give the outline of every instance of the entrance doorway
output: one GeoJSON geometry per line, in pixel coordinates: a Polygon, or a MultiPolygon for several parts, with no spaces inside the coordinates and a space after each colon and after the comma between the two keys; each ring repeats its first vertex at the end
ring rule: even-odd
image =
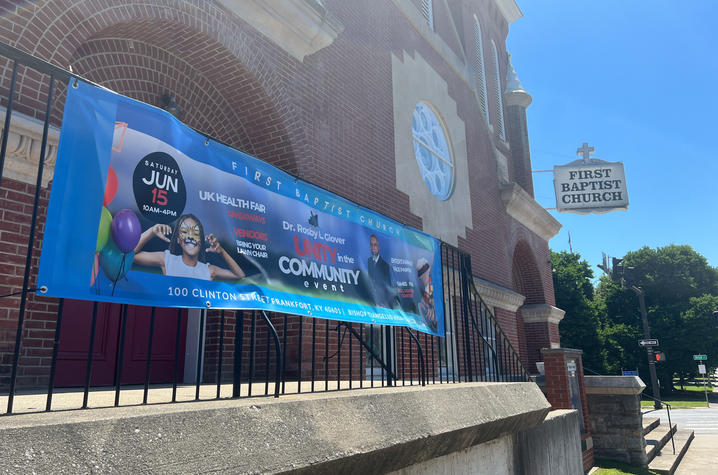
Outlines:
{"type": "MultiPolygon", "coordinates": [[[[65,299],[61,326],[55,380],[55,387],[83,386],[85,382],[94,302],[65,299]]],[[[179,349],[176,344],[177,339],[178,309],[166,308],[156,308],[153,338],[150,377],[150,383],[168,383],[173,381],[175,370],[175,354],[177,358],[177,373],[181,381],[184,368],[184,359],[187,325],[187,310],[181,310],[179,321],[180,328],[179,349]]],[[[123,309],[123,305],[98,302],[90,382],[91,386],[114,385],[115,381],[123,309]]],[[[127,319],[123,357],[122,384],[144,384],[152,307],[128,305],[127,310],[127,319]]]]}

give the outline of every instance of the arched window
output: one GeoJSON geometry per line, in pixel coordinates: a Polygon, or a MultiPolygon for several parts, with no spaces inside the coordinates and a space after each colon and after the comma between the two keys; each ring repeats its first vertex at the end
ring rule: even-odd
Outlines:
{"type": "Polygon", "coordinates": [[[481,111],[484,116],[488,125],[490,122],[487,104],[487,90],[482,35],[480,23],[476,15],[474,15],[474,25],[475,55],[475,62],[474,66],[479,100],[481,111]]]}
{"type": "Polygon", "coordinates": [[[412,133],[415,157],[421,176],[430,192],[439,200],[447,200],[453,191],[455,167],[446,132],[434,110],[426,102],[419,102],[415,108],[412,119],[412,133]]]}
{"type": "Polygon", "coordinates": [[[504,121],[502,96],[501,79],[501,73],[498,54],[496,46],[492,39],[492,48],[494,60],[494,68],[496,73],[495,77],[496,89],[496,101],[497,123],[497,127],[500,138],[505,141],[506,139],[504,121]]]}
{"type": "Polygon", "coordinates": [[[428,24],[431,29],[434,30],[433,15],[433,0],[421,0],[421,12],[428,24]]]}

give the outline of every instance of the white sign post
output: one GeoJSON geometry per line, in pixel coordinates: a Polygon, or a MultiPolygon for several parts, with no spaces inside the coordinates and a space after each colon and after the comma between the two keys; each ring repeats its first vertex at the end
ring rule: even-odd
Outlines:
{"type": "Polygon", "coordinates": [[[596,213],[604,213],[616,210],[626,210],[629,203],[623,162],[609,162],[589,157],[594,148],[585,143],[577,151],[583,158],[564,165],[554,166],[554,182],[556,197],[556,209],[560,212],[573,212],[581,214],[596,213]]]}
{"type": "Polygon", "coordinates": [[[707,392],[707,386],[706,379],[707,381],[706,374],[706,366],[703,364],[699,364],[698,367],[699,374],[704,375],[703,380],[704,378],[704,391],[706,399],[706,403],[707,407],[710,407],[707,392]]]}

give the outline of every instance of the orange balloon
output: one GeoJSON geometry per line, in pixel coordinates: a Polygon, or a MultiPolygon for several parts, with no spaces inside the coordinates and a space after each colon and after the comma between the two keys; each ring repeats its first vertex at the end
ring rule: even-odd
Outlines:
{"type": "Polygon", "coordinates": [[[112,167],[109,167],[103,203],[104,206],[107,206],[114,198],[117,192],[118,188],[118,181],[116,173],[112,167]]]}

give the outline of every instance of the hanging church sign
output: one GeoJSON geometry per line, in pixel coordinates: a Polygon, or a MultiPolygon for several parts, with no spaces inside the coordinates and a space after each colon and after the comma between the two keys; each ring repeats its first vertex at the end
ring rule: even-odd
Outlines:
{"type": "Polygon", "coordinates": [[[49,296],[152,306],[266,310],[343,321],[405,326],[436,335],[444,336],[441,258],[438,240],[292,176],[253,157],[202,136],[162,110],[79,81],[69,86],[41,257],[38,285],[49,296]]]}
{"type": "Polygon", "coordinates": [[[572,162],[565,165],[554,166],[554,182],[556,197],[556,207],[559,212],[572,212],[581,214],[596,213],[604,213],[616,210],[626,210],[629,204],[623,162],[610,162],[588,157],[593,148],[584,143],[579,152],[584,154],[584,158],[572,162]]]}

